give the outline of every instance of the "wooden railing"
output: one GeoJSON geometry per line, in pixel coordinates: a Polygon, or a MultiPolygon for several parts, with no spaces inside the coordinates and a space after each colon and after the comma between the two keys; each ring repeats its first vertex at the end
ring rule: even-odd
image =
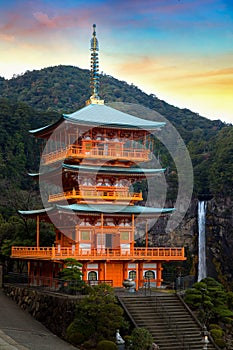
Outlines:
{"type": "Polygon", "coordinates": [[[109,148],[105,150],[104,149],[92,148],[88,150],[78,146],[73,145],[66,148],[67,149],[62,149],[42,155],[42,159],[44,164],[48,164],[52,163],[56,161],[61,161],[69,157],[74,158],[83,158],[106,159],[117,159],[133,161],[146,161],[150,159],[150,151],[143,149],[133,149],[133,148],[118,150],[109,148]]]}
{"type": "Polygon", "coordinates": [[[72,257],[73,258],[83,260],[99,260],[103,259],[120,260],[118,259],[125,260],[142,260],[146,259],[151,260],[159,260],[163,261],[174,260],[185,260],[184,249],[185,248],[135,248],[131,251],[127,251],[119,249],[101,248],[103,249],[75,249],[63,247],[12,247],[12,251],[11,258],[38,259],[61,259],[61,260],[72,257]]]}
{"type": "Polygon", "coordinates": [[[101,190],[97,188],[94,186],[90,186],[90,188],[86,190],[75,190],[75,189],[56,194],[49,195],[49,202],[53,202],[70,199],[78,199],[111,200],[135,201],[139,201],[143,200],[142,193],[132,193],[132,194],[128,191],[115,187],[110,187],[106,186],[103,191],[101,187],[101,190]]]}

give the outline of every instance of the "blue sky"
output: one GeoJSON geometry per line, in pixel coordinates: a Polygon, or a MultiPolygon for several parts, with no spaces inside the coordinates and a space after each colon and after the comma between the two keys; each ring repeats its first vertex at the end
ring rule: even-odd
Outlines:
{"type": "Polygon", "coordinates": [[[117,78],[134,84],[147,93],[152,93],[170,103],[182,108],[188,108],[211,119],[220,119],[227,122],[233,122],[233,8],[232,1],[214,0],[152,0],[88,1],[70,0],[62,1],[42,0],[36,1],[16,0],[0,1],[0,76],[8,78],[26,71],[61,64],[69,64],[83,68],[90,68],[90,57],[89,46],[93,23],[97,24],[97,34],[100,44],[100,70],[117,78]]]}

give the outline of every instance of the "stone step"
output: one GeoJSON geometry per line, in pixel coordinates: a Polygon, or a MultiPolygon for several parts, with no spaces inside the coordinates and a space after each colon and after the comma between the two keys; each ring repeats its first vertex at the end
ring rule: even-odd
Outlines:
{"type": "MultiPolygon", "coordinates": [[[[190,346],[185,348],[186,350],[201,350],[203,347],[200,327],[189,313],[188,311],[181,302],[175,295],[166,295],[166,296],[150,297],[141,297],[122,298],[123,303],[138,327],[142,327],[148,329],[152,335],[155,341],[160,347],[161,350],[180,350],[184,349],[182,345],[181,342],[182,337],[184,336],[186,342],[190,346]],[[172,321],[172,325],[169,329],[169,324],[166,323],[166,318],[161,317],[161,310],[165,310],[167,317],[169,314],[169,320],[172,321]],[[181,335],[178,340],[176,332],[181,335]]],[[[210,342],[208,345],[208,350],[215,350],[215,348],[210,342]]]]}

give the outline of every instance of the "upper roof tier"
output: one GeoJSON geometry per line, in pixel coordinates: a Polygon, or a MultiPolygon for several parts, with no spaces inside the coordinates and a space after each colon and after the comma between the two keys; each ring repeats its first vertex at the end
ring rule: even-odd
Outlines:
{"type": "Polygon", "coordinates": [[[120,128],[153,129],[163,127],[166,123],[156,122],[150,121],[142,119],[120,111],[105,105],[95,104],[91,104],[71,114],[63,114],[64,118],[73,122],[91,125],[98,125],[110,127],[120,128]]]}
{"type": "Polygon", "coordinates": [[[90,104],[70,114],[64,114],[58,122],[46,126],[38,129],[33,130],[29,131],[36,136],[39,136],[50,132],[54,129],[64,121],[68,121],[76,124],[83,125],[87,126],[113,128],[148,130],[154,130],[162,127],[166,124],[163,122],[158,122],[142,119],[129,114],[125,113],[103,104],[90,104]]]}

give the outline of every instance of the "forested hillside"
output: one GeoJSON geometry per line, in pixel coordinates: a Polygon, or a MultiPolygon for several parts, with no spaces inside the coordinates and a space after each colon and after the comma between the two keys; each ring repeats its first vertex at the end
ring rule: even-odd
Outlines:
{"type": "MultiPolygon", "coordinates": [[[[35,140],[27,130],[38,128],[54,122],[60,118],[61,114],[73,112],[83,106],[91,93],[89,86],[89,71],[70,66],[57,66],[25,73],[8,80],[0,78],[0,209],[0,261],[5,261],[5,265],[12,263],[9,258],[12,245],[35,245],[35,224],[33,220],[24,221],[18,214],[18,210],[38,209],[42,206],[39,195],[37,183],[31,180],[27,172],[37,172],[39,168],[40,152],[41,146],[39,140],[35,140]]],[[[162,219],[151,232],[155,244],[167,246],[181,245],[186,247],[189,253],[187,274],[191,268],[193,274],[197,258],[197,197],[201,194],[213,199],[208,203],[208,259],[214,274],[227,285],[231,284],[233,271],[232,261],[233,233],[232,210],[233,184],[233,126],[224,124],[219,120],[211,121],[187,109],[180,109],[160,100],[154,95],[147,95],[135,86],[106,75],[100,75],[100,96],[106,103],[119,102],[138,104],[157,112],[164,116],[176,129],[183,139],[189,151],[193,166],[194,174],[194,187],[193,198],[187,215],[174,234],[164,234],[164,223],[162,219]]],[[[168,184],[167,199],[169,205],[173,205],[176,199],[177,191],[177,169],[171,156],[162,144],[154,139],[156,146],[155,156],[159,156],[161,165],[167,168],[165,176],[168,184]]],[[[50,226],[44,223],[41,227],[41,245],[51,245],[53,241],[53,233],[50,226]]],[[[136,115],[145,119],[147,115],[136,115]]],[[[153,118],[157,118],[155,113],[153,118]]]]}
{"type": "MultiPolygon", "coordinates": [[[[90,96],[89,81],[89,71],[70,66],[56,66],[26,73],[8,80],[0,78],[0,94],[1,98],[0,111],[1,128],[0,139],[1,179],[13,180],[21,189],[29,189],[30,180],[26,177],[27,171],[37,171],[39,162],[39,155],[38,146],[33,138],[28,134],[28,130],[42,126],[57,120],[62,113],[70,113],[82,107],[90,96]]],[[[233,170],[232,160],[233,144],[233,135],[232,126],[226,125],[219,120],[211,121],[187,109],[180,109],[160,100],[154,95],[147,95],[134,85],[128,85],[125,81],[120,81],[108,75],[100,75],[100,96],[107,102],[126,102],[140,104],[158,112],[168,119],[176,128],[185,142],[192,159],[195,177],[195,187],[194,194],[203,193],[229,193],[233,170]]],[[[167,166],[168,156],[161,157],[165,167],[167,166]]],[[[170,179],[170,184],[174,185],[174,170],[170,179]]]]}

